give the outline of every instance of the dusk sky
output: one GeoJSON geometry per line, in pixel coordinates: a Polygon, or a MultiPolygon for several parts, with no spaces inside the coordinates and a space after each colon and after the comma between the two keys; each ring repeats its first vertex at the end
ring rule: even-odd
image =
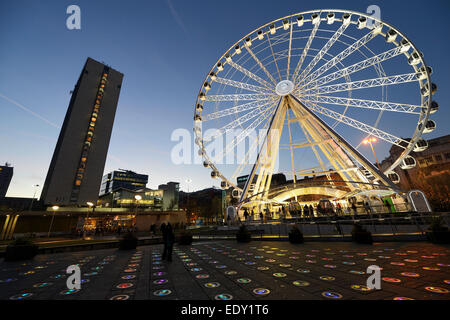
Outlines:
{"type": "MultiPolygon", "coordinates": [[[[366,12],[368,5],[377,4],[381,9],[381,18],[406,34],[425,55],[426,62],[434,68],[432,78],[439,88],[434,99],[440,103],[440,110],[433,116],[438,128],[425,139],[449,134],[450,111],[447,104],[450,99],[448,72],[450,71],[448,24],[450,1],[331,1],[265,0],[191,1],[171,0],[134,1],[31,1],[2,0],[0,7],[0,163],[9,162],[14,168],[14,175],[7,196],[16,197],[32,197],[34,184],[39,184],[38,196],[41,191],[73,88],[88,56],[106,64],[123,73],[124,77],[106,164],[105,173],[120,168],[150,175],[148,187],[152,188],[169,181],[179,181],[182,190],[187,190],[186,179],[191,179],[190,191],[217,185],[210,177],[210,172],[199,165],[176,165],[171,162],[170,153],[175,144],[170,138],[175,129],[184,128],[192,132],[194,106],[199,89],[209,69],[230,46],[244,35],[267,22],[287,15],[312,9],[335,8],[366,12]],[[66,7],[76,3],[81,9],[81,30],[67,30],[66,25],[66,7]]],[[[387,150],[376,150],[381,160],[387,155],[387,150]]]]}

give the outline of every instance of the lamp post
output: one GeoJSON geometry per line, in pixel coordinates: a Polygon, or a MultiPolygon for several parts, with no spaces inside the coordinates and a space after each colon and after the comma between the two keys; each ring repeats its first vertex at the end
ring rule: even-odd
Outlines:
{"type": "Polygon", "coordinates": [[[369,144],[371,148],[375,159],[379,170],[381,170],[381,168],[375,153],[372,143],[378,142],[377,141],[377,139],[373,137],[371,138],[366,139],[362,142],[367,145],[368,144],[369,144]]]}
{"type": "MultiPolygon", "coordinates": [[[[187,198],[186,209],[186,213],[187,213],[189,206],[189,197],[190,195],[189,190],[189,186],[192,181],[190,178],[188,178],[184,181],[187,183],[187,198]]],[[[189,224],[191,222],[189,221],[188,221],[189,224]]],[[[190,216],[189,219],[190,220],[190,216]]]]}
{"type": "Polygon", "coordinates": [[[52,217],[51,222],[48,233],[48,237],[50,237],[50,234],[52,226],[54,219],[55,213],[59,208],[59,206],[55,205],[53,206],[52,207],[53,213],[52,217]]]}
{"type": "Polygon", "coordinates": [[[94,203],[90,202],[86,202],[87,206],[88,204],[87,211],[86,220],[83,226],[83,239],[85,239],[86,235],[86,230],[85,225],[88,220],[89,216],[90,209],[94,207],[94,203]]]}
{"type": "Polygon", "coordinates": [[[137,217],[138,207],[139,201],[142,200],[142,196],[140,195],[135,195],[136,204],[135,215],[135,226],[136,224],[137,217]]]}
{"type": "Polygon", "coordinates": [[[34,188],[34,192],[32,200],[30,204],[29,211],[33,210],[32,209],[32,206],[37,192],[37,188],[40,186],[38,184],[34,184],[36,185],[33,185],[34,188]]]}

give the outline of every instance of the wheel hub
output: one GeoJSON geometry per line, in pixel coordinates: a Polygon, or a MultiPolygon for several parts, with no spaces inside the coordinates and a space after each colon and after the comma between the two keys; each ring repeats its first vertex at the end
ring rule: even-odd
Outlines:
{"type": "Polygon", "coordinates": [[[275,89],[276,93],[280,96],[285,96],[289,94],[293,91],[294,87],[294,85],[292,81],[288,80],[283,80],[277,84],[275,89]]]}

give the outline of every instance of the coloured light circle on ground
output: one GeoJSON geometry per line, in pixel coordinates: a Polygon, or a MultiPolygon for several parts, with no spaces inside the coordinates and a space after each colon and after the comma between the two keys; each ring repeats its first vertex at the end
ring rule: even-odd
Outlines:
{"type": "Polygon", "coordinates": [[[59,293],[62,295],[69,295],[74,294],[80,291],[81,290],[75,289],[66,289],[68,290],[64,290],[59,293]]]}
{"type": "Polygon", "coordinates": [[[34,294],[32,293],[24,293],[16,295],[15,295],[9,298],[11,300],[21,300],[29,298],[34,294]]]}
{"type": "Polygon", "coordinates": [[[127,268],[129,269],[125,269],[124,272],[129,273],[136,272],[136,269],[132,268],[127,268]]]}
{"type": "Polygon", "coordinates": [[[450,280],[443,280],[443,282],[450,285],[450,280]]]}
{"type": "Polygon", "coordinates": [[[436,267],[423,267],[424,270],[435,271],[439,271],[440,269],[436,267]]]}
{"type": "Polygon", "coordinates": [[[170,294],[171,294],[172,291],[167,289],[163,289],[159,290],[155,291],[154,290],[153,295],[158,296],[166,296],[170,294]]]}
{"type": "Polygon", "coordinates": [[[203,270],[202,268],[191,268],[190,270],[193,272],[197,272],[203,270]]]}
{"type": "Polygon", "coordinates": [[[310,285],[310,283],[306,281],[295,281],[294,280],[293,285],[301,287],[305,287],[310,285]]]}
{"type": "Polygon", "coordinates": [[[373,289],[368,288],[367,286],[361,285],[353,285],[350,287],[354,290],[360,291],[363,292],[371,291],[373,289]]]}
{"type": "Polygon", "coordinates": [[[155,276],[162,276],[166,274],[166,272],[157,272],[152,274],[155,276]]]}
{"type": "Polygon", "coordinates": [[[229,294],[220,294],[216,295],[214,299],[217,300],[232,300],[233,298],[233,296],[229,294]]]}
{"type": "Polygon", "coordinates": [[[400,274],[407,277],[419,277],[420,275],[416,273],[408,272],[404,272],[400,274]]]}
{"type": "Polygon", "coordinates": [[[308,263],[313,264],[317,262],[318,261],[312,260],[307,260],[304,262],[308,263]]]}
{"type": "Polygon", "coordinates": [[[167,283],[169,281],[166,279],[156,279],[158,280],[154,280],[153,283],[159,285],[167,283]]]}
{"type": "Polygon", "coordinates": [[[34,285],[33,286],[33,287],[38,288],[47,287],[53,285],[53,283],[45,282],[41,283],[38,283],[34,285]]]}
{"type": "Polygon", "coordinates": [[[286,274],[284,273],[274,273],[273,276],[276,277],[286,277],[286,274]]]}
{"type": "Polygon", "coordinates": [[[110,300],[128,300],[130,296],[128,295],[118,295],[111,297],[110,300]]]}
{"type": "Polygon", "coordinates": [[[265,271],[271,269],[269,267],[261,266],[257,268],[258,270],[265,271]]]}
{"type": "Polygon", "coordinates": [[[450,265],[448,264],[438,263],[437,266],[446,267],[450,267],[450,265]]]}
{"type": "Polygon", "coordinates": [[[383,277],[382,280],[386,282],[393,283],[399,283],[402,281],[399,279],[387,277],[383,277]]]}
{"type": "Polygon", "coordinates": [[[56,274],[58,275],[54,275],[49,278],[56,279],[64,278],[67,276],[63,274],[56,274]]]}
{"type": "Polygon", "coordinates": [[[335,277],[331,276],[321,276],[319,277],[321,280],[328,281],[334,281],[335,279],[335,277]]]}
{"type": "Polygon", "coordinates": [[[0,280],[0,283],[9,283],[14,281],[18,281],[17,280],[16,278],[7,278],[9,279],[0,280]]]}
{"type": "Polygon", "coordinates": [[[128,267],[137,267],[140,265],[138,264],[129,264],[128,267]]]}
{"type": "Polygon", "coordinates": [[[235,271],[228,271],[224,273],[227,275],[234,275],[238,273],[235,271]]]}
{"type": "Polygon", "coordinates": [[[399,262],[392,262],[389,264],[394,265],[404,266],[406,264],[399,262]]]}
{"type": "Polygon", "coordinates": [[[227,267],[226,265],[217,265],[216,268],[221,269],[223,269],[227,267]]]}
{"type": "Polygon", "coordinates": [[[365,272],[361,271],[352,270],[350,271],[349,272],[349,273],[361,275],[365,274],[365,272]]]}
{"type": "Polygon", "coordinates": [[[271,292],[270,291],[269,289],[261,288],[257,288],[253,290],[253,293],[257,295],[267,295],[271,292]]]}
{"type": "Polygon", "coordinates": [[[121,279],[128,280],[133,279],[137,276],[133,275],[124,275],[126,276],[122,276],[121,279]]]}
{"type": "Polygon", "coordinates": [[[279,266],[281,267],[288,268],[292,266],[291,264],[280,264],[279,266]]]}
{"type": "Polygon", "coordinates": [[[220,286],[220,283],[216,282],[209,282],[211,283],[206,283],[204,286],[208,288],[215,288],[220,286]]]}
{"type": "Polygon", "coordinates": [[[441,294],[445,294],[449,292],[448,290],[440,287],[428,286],[430,287],[425,287],[426,290],[431,292],[441,294]]]}
{"type": "Polygon", "coordinates": [[[332,269],[336,268],[336,265],[324,265],[325,268],[332,268],[332,269]]]}
{"type": "Polygon", "coordinates": [[[396,297],[392,300],[414,300],[416,299],[405,297],[396,297]]]}
{"type": "Polygon", "coordinates": [[[273,263],[277,261],[273,259],[272,259],[267,259],[264,261],[271,263],[273,263]]]}
{"type": "Polygon", "coordinates": [[[254,262],[249,261],[244,264],[248,265],[253,265],[256,263],[254,262]]]}
{"type": "Polygon", "coordinates": [[[341,299],[343,296],[341,294],[333,292],[323,292],[322,295],[324,297],[332,299],[341,299]]]}
{"type": "Polygon", "coordinates": [[[207,274],[200,274],[195,277],[198,279],[204,279],[209,278],[209,275],[207,274]]]}
{"type": "Polygon", "coordinates": [[[418,261],[419,260],[409,259],[404,259],[405,262],[417,263],[418,261]]]}
{"type": "Polygon", "coordinates": [[[134,286],[134,284],[130,283],[122,283],[118,285],[117,284],[116,288],[121,289],[126,289],[134,286]]]}
{"type": "Polygon", "coordinates": [[[98,272],[92,272],[88,273],[85,273],[84,276],[88,277],[98,275],[98,272]]]}
{"type": "Polygon", "coordinates": [[[297,272],[302,273],[310,273],[310,270],[306,269],[297,269],[297,272]]]}
{"type": "Polygon", "coordinates": [[[252,280],[248,278],[240,278],[236,280],[237,282],[245,284],[250,283],[252,280]]]}

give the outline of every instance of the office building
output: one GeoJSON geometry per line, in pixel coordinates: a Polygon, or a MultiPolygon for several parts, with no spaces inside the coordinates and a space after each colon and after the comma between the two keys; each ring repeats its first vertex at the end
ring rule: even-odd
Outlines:
{"type": "Polygon", "coordinates": [[[129,170],[125,170],[119,169],[104,175],[101,183],[100,192],[99,196],[102,196],[120,188],[131,190],[136,190],[146,188],[146,184],[148,183],[148,175],[140,174],[134,172],[129,170]]]}
{"type": "Polygon", "coordinates": [[[118,101],[122,82],[123,74],[95,60],[88,58],[74,89],[50,165],[40,199],[47,205],[84,205],[88,202],[95,202],[98,198],[99,191],[108,149],[118,101]]]}
{"type": "Polygon", "coordinates": [[[11,181],[13,174],[13,167],[11,167],[9,163],[5,163],[5,165],[4,166],[0,166],[0,198],[1,198],[5,197],[11,181]]]}

